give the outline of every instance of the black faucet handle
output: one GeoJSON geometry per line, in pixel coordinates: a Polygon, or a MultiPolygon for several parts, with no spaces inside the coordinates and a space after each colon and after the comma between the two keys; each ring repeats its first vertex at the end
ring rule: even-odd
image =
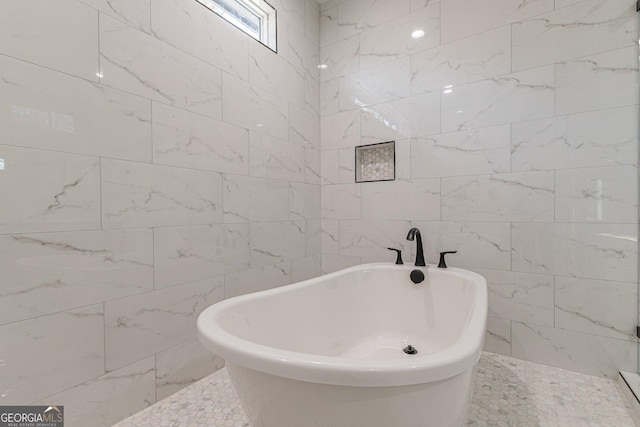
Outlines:
{"type": "Polygon", "coordinates": [[[397,253],[397,257],[395,263],[396,264],[402,265],[403,263],[401,252],[401,250],[400,249],[390,248],[390,247],[386,249],[398,252],[397,253]]]}
{"type": "Polygon", "coordinates": [[[454,254],[458,252],[456,251],[446,251],[444,252],[440,252],[440,258],[438,266],[438,268],[447,268],[445,257],[446,254],[454,254]]]}

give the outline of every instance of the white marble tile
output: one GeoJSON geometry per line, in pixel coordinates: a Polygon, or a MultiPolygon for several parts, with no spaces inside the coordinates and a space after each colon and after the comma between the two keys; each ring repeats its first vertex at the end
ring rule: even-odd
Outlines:
{"type": "Polygon", "coordinates": [[[411,167],[411,140],[409,139],[395,140],[395,167],[396,179],[403,180],[412,180],[411,167]]]}
{"type": "Polygon", "coordinates": [[[136,1],[124,0],[79,0],[82,2],[106,14],[123,21],[147,33],[150,33],[151,19],[151,0],[140,0],[136,1]]]}
{"type": "Polygon", "coordinates": [[[103,301],[148,291],[153,288],[153,249],[151,229],[132,229],[124,230],[29,234],[0,236],[0,269],[3,273],[3,285],[0,291],[0,324],[98,303],[103,301]]]}
{"type": "Polygon", "coordinates": [[[323,219],[321,222],[321,241],[322,251],[323,255],[330,254],[334,255],[340,253],[340,220],[331,220],[323,219]]]}
{"type": "Polygon", "coordinates": [[[362,69],[398,59],[439,45],[440,37],[440,1],[430,2],[424,7],[413,13],[408,14],[382,25],[367,30],[361,33],[360,40],[360,65],[362,69]],[[423,30],[426,34],[417,40],[411,37],[412,31],[423,30]]]}
{"type": "Polygon", "coordinates": [[[300,182],[305,182],[305,148],[301,145],[255,132],[251,132],[249,153],[250,163],[250,172],[251,176],[300,182]]]}
{"type": "Polygon", "coordinates": [[[532,272],[597,279],[631,282],[635,282],[637,273],[637,226],[633,224],[574,224],[558,223],[554,224],[514,223],[512,227],[512,267],[513,271],[532,272]]]}
{"type": "Polygon", "coordinates": [[[320,3],[320,11],[323,12],[335,7],[347,0],[322,0],[320,3]]]}
{"type": "Polygon", "coordinates": [[[105,302],[105,350],[107,371],[112,371],[176,345],[194,340],[196,336],[196,320],[201,311],[224,298],[224,277],[215,277],[192,283],[159,290],[111,301],[105,302]]]}
{"type": "Polygon", "coordinates": [[[317,185],[321,185],[321,154],[320,150],[315,148],[311,146],[305,146],[305,179],[306,183],[317,185]]]}
{"type": "Polygon", "coordinates": [[[104,351],[103,306],[99,304],[91,306],[0,326],[0,342],[2,342],[2,362],[0,368],[0,404],[5,405],[22,405],[39,400],[54,393],[87,381],[104,373],[104,351]]]}
{"type": "Polygon", "coordinates": [[[411,10],[411,0],[395,0],[391,2],[387,1],[380,2],[376,0],[352,0],[338,5],[338,34],[339,38],[344,38],[368,29],[373,28],[399,17],[408,14],[411,10]]]}
{"type": "Polygon", "coordinates": [[[555,0],[555,9],[559,9],[585,0],[555,0]]]}
{"type": "Polygon", "coordinates": [[[341,221],[340,226],[340,254],[345,255],[361,257],[369,257],[392,260],[391,252],[386,248],[391,247],[403,250],[403,254],[409,254],[409,248],[416,243],[405,240],[407,233],[411,227],[409,221],[341,221]]]}
{"type": "Polygon", "coordinates": [[[579,59],[555,64],[556,98],[556,114],[566,114],[632,105],[637,105],[639,97],[638,82],[638,63],[637,46],[634,46],[579,59]]]}
{"type": "Polygon", "coordinates": [[[559,222],[597,222],[620,223],[636,223],[638,218],[638,179],[638,168],[631,165],[594,168],[587,168],[560,170],[556,171],[555,219],[559,222]]]}
{"type": "MultiPolygon", "coordinates": [[[[338,182],[344,184],[350,184],[355,182],[355,148],[347,148],[339,150],[338,163],[338,175],[339,177],[338,182]]],[[[397,144],[396,146],[396,152],[397,150],[397,144]]],[[[397,172],[397,165],[396,170],[397,172]]]]}
{"type": "Polygon", "coordinates": [[[151,131],[151,101],[126,93],[7,57],[0,55],[0,111],[0,129],[5,144],[18,146],[140,161],[150,161],[151,131]]]}
{"type": "Polygon", "coordinates": [[[513,320],[532,324],[554,326],[554,277],[550,275],[520,273],[508,271],[477,269],[473,270],[482,275],[487,281],[489,293],[489,316],[506,320],[513,320]]]}
{"type": "Polygon", "coordinates": [[[291,28],[299,31],[304,34],[305,28],[305,0],[273,0],[273,6],[277,9],[279,17],[287,21],[291,28]]]}
{"type": "Polygon", "coordinates": [[[339,113],[339,87],[340,77],[337,77],[330,80],[324,81],[320,84],[320,111],[323,117],[334,114],[339,113]]]}
{"type": "Polygon", "coordinates": [[[487,328],[483,350],[486,351],[509,356],[511,352],[511,325],[510,321],[491,317],[487,317],[487,328]]]}
{"type": "Polygon", "coordinates": [[[211,374],[224,366],[224,360],[210,352],[196,340],[194,340],[160,352],[155,357],[155,378],[154,387],[157,383],[157,401],[161,400],[182,389],[211,374]]]}
{"type": "Polygon", "coordinates": [[[252,86],[238,79],[223,73],[223,121],[229,123],[282,139],[287,139],[289,134],[288,113],[288,105],[286,101],[261,89],[252,86]]]}
{"type": "Polygon", "coordinates": [[[322,274],[321,255],[315,255],[297,259],[291,261],[291,282],[295,283],[321,276],[322,274]]]}
{"type": "Polygon", "coordinates": [[[304,110],[294,106],[290,106],[289,111],[289,141],[295,143],[305,146],[310,146],[317,149],[320,149],[320,117],[315,113],[304,110]]]}
{"type": "Polygon", "coordinates": [[[25,0],[17,2],[5,2],[0,20],[0,53],[90,80],[98,81],[98,11],[74,0],[63,0],[43,3],[33,0],[25,0]]]}
{"type": "Polygon", "coordinates": [[[153,104],[153,163],[182,167],[237,174],[248,174],[249,168],[249,132],[245,129],[183,110],[157,103],[153,104]]]}
{"type": "MultiPolygon", "coordinates": [[[[598,339],[609,354],[609,356],[614,362],[618,369],[618,376],[620,371],[625,371],[629,372],[637,369],[638,363],[638,343],[636,342],[630,343],[629,341],[598,337],[598,339]]],[[[636,413],[635,418],[636,422],[638,422],[638,417],[636,413]]]]}
{"type": "Polygon", "coordinates": [[[361,140],[363,144],[369,144],[399,139],[403,139],[441,133],[440,95],[437,91],[364,108],[361,111],[361,140]]]}
{"type": "Polygon", "coordinates": [[[319,185],[292,182],[290,185],[289,194],[289,198],[290,220],[297,220],[320,219],[321,211],[321,189],[319,185]]]}
{"type": "Polygon", "coordinates": [[[493,269],[498,270],[510,270],[510,224],[499,222],[457,222],[413,221],[411,225],[417,227],[421,230],[426,260],[430,263],[437,263],[439,259],[439,252],[457,250],[457,254],[449,255],[446,263],[452,267],[493,269]]]}
{"type": "Polygon", "coordinates": [[[634,45],[636,16],[634,5],[624,0],[586,0],[573,5],[536,16],[513,24],[512,58],[514,71],[528,69],[606,51],[634,45]]]}
{"type": "Polygon", "coordinates": [[[234,76],[248,80],[248,43],[255,43],[249,37],[226,22],[213,12],[203,7],[195,1],[165,0],[152,0],[151,26],[152,34],[160,40],[194,56],[234,76]]]}
{"type": "Polygon", "coordinates": [[[305,225],[305,254],[307,257],[320,255],[322,251],[321,244],[321,239],[322,235],[321,230],[321,220],[317,219],[311,220],[306,220],[305,225]]]}
{"type": "MultiPolygon", "coordinates": [[[[291,27],[290,23],[285,19],[277,19],[277,36],[276,45],[277,54],[285,59],[289,59],[289,48],[291,35],[290,32],[296,32],[291,27]]],[[[279,8],[280,0],[276,0],[271,2],[272,6],[277,9],[279,8]]],[[[299,30],[296,34],[302,34],[299,30]]],[[[252,43],[256,43],[253,40],[252,43]]]]}
{"type": "Polygon", "coordinates": [[[521,72],[455,87],[451,91],[442,95],[442,132],[449,132],[459,130],[489,126],[548,117],[554,115],[554,71],[553,66],[540,68],[521,72]]]}
{"type": "Polygon", "coordinates": [[[0,145],[0,158],[3,166],[0,170],[0,192],[4,209],[0,209],[0,234],[55,231],[100,229],[100,163],[98,158],[7,146],[0,145]]]}
{"type": "Polygon", "coordinates": [[[599,111],[516,123],[512,124],[511,166],[513,171],[556,169],[623,165],[636,163],[638,141],[637,125],[639,112],[638,107],[634,106],[599,111]]]}
{"type": "Polygon", "coordinates": [[[320,46],[325,46],[332,43],[336,42],[338,39],[338,29],[337,10],[337,6],[327,9],[323,9],[320,15],[320,46]]]}
{"type": "Polygon", "coordinates": [[[635,327],[637,322],[638,302],[638,288],[636,283],[583,279],[557,276],[555,280],[555,327],[613,338],[622,339],[637,342],[635,327]]]}
{"type": "Polygon", "coordinates": [[[412,179],[462,175],[474,175],[510,172],[510,129],[508,125],[499,126],[468,130],[412,139],[410,160],[411,164],[411,175],[412,179]]]}
{"type": "Polygon", "coordinates": [[[320,15],[319,4],[315,1],[311,0],[307,0],[305,3],[304,33],[317,46],[319,45],[320,35],[320,15]]]}
{"type": "Polygon", "coordinates": [[[281,222],[252,222],[250,231],[251,235],[251,267],[259,267],[291,260],[302,257],[306,252],[306,242],[305,221],[283,221],[281,222]]]}
{"type": "Polygon", "coordinates": [[[310,76],[309,74],[305,74],[304,109],[309,112],[319,115],[321,110],[321,103],[319,95],[321,91],[321,84],[319,80],[310,76]]]}
{"type": "Polygon", "coordinates": [[[225,175],[223,183],[223,217],[225,223],[259,221],[267,221],[288,220],[290,215],[289,200],[289,185],[287,181],[267,179],[263,178],[232,175],[225,175]]]}
{"type": "Polygon", "coordinates": [[[249,84],[254,88],[258,88],[298,106],[304,106],[304,74],[279,55],[276,54],[259,43],[250,43],[249,48],[249,84]]]}
{"type": "Polygon", "coordinates": [[[322,117],[321,122],[322,149],[354,147],[360,144],[360,113],[358,110],[350,111],[322,117]]]}
{"type": "Polygon", "coordinates": [[[638,356],[638,343],[615,339],[602,337],[596,337],[600,343],[601,346],[607,351],[608,355],[613,361],[613,362],[618,369],[618,371],[630,371],[637,368],[638,356]]]}
{"type": "Polygon", "coordinates": [[[100,82],[106,85],[207,116],[219,119],[222,113],[222,87],[220,70],[200,60],[101,13],[100,18],[100,82]]]}
{"type": "Polygon", "coordinates": [[[440,179],[424,179],[424,180],[376,182],[362,184],[362,220],[440,220],[440,179]]]}
{"type": "Polygon", "coordinates": [[[249,224],[217,224],[213,225],[170,227],[162,227],[154,229],[154,259],[155,289],[163,288],[243,270],[249,267],[250,256],[249,239],[249,224]]]}
{"type": "Polygon", "coordinates": [[[114,228],[166,226],[188,224],[205,224],[222,222],[222,177],[219,173],[164,166],[103,159],[101,164],[102,178],[102,228],[114,228]]]}
{"type": "Polygon", "coordinates": [[[359,48],[360,50],[359,36],[355,35],[324,46],[320,50],[320,62],[321,68],[320,73],[321,81],[325,81],[329,80],[359,71],[359,48]]]}
{"type": "Polygon", "coordinates": [[[156,393],[155,362],[153,357],[149,357],[132,364],[43,399],[35,404],[42,405],[48,405],[54,402],[64,407],[65,424],[75,426],[85,426],[108,427],[123,418],[148,407],[156,402],[156,393]]]}
{"type": "Polygon", "coordinates": [[[465,0],[448,0],[441,2],[442,13],[441,22],[442,43],[460,39],[533,16],[553,10],[554,6],[554,0],[493,0],[489,2],[477,2],[465,0]]]}
{"type": "Polygon", "coordinates": [[[339,106],[341,111],[360,108],[366,106],[373,105],[405,98],[410,95],[410,56],[405,57],[368,68],[341,78],[339,82],[339,106]]]}
{"type": "Polygon", "coordinates": [[[334,272],[353,266],[361,264],[362,262],[360,257],[353,256],[326,254],[322,258],[322,274],[328,274],[334,272]]]}
{"type": "Polygon", "coordinates": [[[598,376],[612,378],[618,376],[619,366],[626,366],[637,357],[637,343],[620,340],[604,338],[578,332],[516,322],[512,322],[512,356],[517,358],[598,376]]]}
{"type": "Polygon", "coordinates": [[[319,11],[313,7],[314,1],[307,1],[305,7],[304,29],[296,29],[290,28],[288,36],[288,57],[286,57],[291,64],[304,74],[304,76],[319,82],[320,72],[319,66],[320,44],[320,34],[321,16],[319,11]]]}
{"type": "Polygon", "coordinates": [[[417,53],[411,56],[411,94],[416,94],[444,89],[446,91],[455,86],[511,73],[511,32],[509,26],[504,26],[497,29],[417,53]]]}
{"type": "Polygon", "coordinates": [[[225,298],[229,298],[250,293],[257,292],[289,284],[291,282],[290,277],[291,271],[289,262],[281,262],[249,269],[236,273],[229,274],[225,278],[225,298]]]}
{"type": "Polygon", "coordinates": [[[321,184],[324,185],[333,184],[337,184],[341,183],[339,172],[339,158],[341,150],[336,149],[334,150],[323,150],[321,153],[321,184]]]}
{"type": "Polygon", "coordinates": [[[554,220],[554,176],[552,172],[540,171],[503,174],[452,177],[442,178],[442,220],[481,221],[509,221],[550,222],[554,220]]]}
{"type": "Polygon", "coordinates": [[[362,184],[340,184],[338,185],[323,185],[321,189],[321,211],[322,219],[333,219],[342,220],[347,219],[354,220],[362,218],[362,184]]]}
{"type": "MultiPolygon", "coordinates": [[[[414,12],[418,11],[423,8],[427,7],[431,2],[432,4],[432,0],[411,0],[411,11],[414,12]]],[[[437,3],[440,0],[436,0],[437,3]]]]}

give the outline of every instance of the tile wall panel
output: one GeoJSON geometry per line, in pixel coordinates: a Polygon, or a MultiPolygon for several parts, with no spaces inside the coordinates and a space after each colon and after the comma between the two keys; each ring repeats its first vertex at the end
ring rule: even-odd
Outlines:
{"type": "Polygon", "coordinates": [[[3,344],[2,357],[3,361],[0,387],[3,391],[0,400],[3,405],[25,405],[105,374],[104,329],[104,308],[102,303],[81,308],[65,311],[7,324],[0,326],[0,340],[3,344]]]}
{"type": "Polygon", "coordinates": [[[50,2],[43,3],[31,0],[17,2],[6,2],[3,6],[3,12],[0,18],[0,54],[15,58],[73,75],[87,80],[98,81],[98,34],[96,30],[98,23],[98,14],[96,10],[80,2],[72,0],[62,0],[56,3],[50,2]],[[26,14],[30,19],[23,19],[26,14]]]}
{"type": "Polygon", "coordinates": [[[278,11],[278,53],[274,53],[193,0],[71,0],[42,4],[31,1],[7,3],[0,17],[0,236],[0,268],[6,276],[0,287],[1,404],[33,404],[51,398],[67,406],[70,425],[108,426],[222,367],[222,361],[197,343],[195,321],[200,310],[226,297],[284,285],[321,274],[320,173],[320,10],[315,0],[275,1],[278,11]]]}
{"type": "Polygon", "coordinates": [[[151,161],[151,101],[147,99],[58,72],[53,72],[49,69],[0,55],[0,108],[4,112],[0,116],[0,128],[3,144],[46,150],[145,162],[151,161]]]}
{"type": "Polygon", "coordinates": [[[386,247],[402,247],[412,257],[416,247],[403,239],[412,225],[421,229],[427,263],[436,264],[440,251],[457,250],[447,264],[482,272],[489,282],[489,317],[486,348],[499,353],[608,377],[626,366],[636,371],[637,339],[630,335],[637,315],[638,163],[639,96],[638,89],[637,18],[633,2],[622,0],[487,0],[396,1],[334,0],[321,5],[321,90],[321,236],[323,273],[363,262],[395,259],[386,247]],[[396,182],[354,183],[353,146],[396,140],[396,182]],[[410,62],[409,93],[403,63],[410,62]],[[425,37],[412,40],[412,31],[422,29],[425,37]]]}
{"type": "Polygon", "coordinates": [[[105,85],[139,95],[143,97],[198,113],[213,118],[221,118],[222,110],[222,71],[216,68],[128,25],[102,14],[100,18],[100,82],[105,85]],[[167,74],[173,77],[166,78],[167,74]]]}
{"type": "Polygon", "coordinates": [[[0,157],[2,164],[0,171],[0,192],[3,196],[2,210],[0,210],[0,234],[55,231],[92,230],[100,228],[100,158],[93,157],[0,145],[0,157]]]}
{"type": "Polygon", "coordinates": [[[0,324],[43,315],[153,290],[153,234],[151,229],[134,229],[130,230],[106,230],[8,235],[0,236],[0,268],[3,272],[3,285],[0,291],[0,324]]]}

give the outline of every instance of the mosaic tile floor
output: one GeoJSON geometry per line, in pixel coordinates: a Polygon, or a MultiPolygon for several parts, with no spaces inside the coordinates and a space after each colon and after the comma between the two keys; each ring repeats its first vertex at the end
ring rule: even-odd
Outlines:
{"type": "MultiPolygon", "coordinates": [[[[614,381],[537,364],[490,353],[483,353],[479,366],[468,426],[481,427],[498,427],[505,426],[528,427],[548,426],[559,427],[603,426],[620,427],[640,425],[634,422],[635,413],[620,394],[614,381]]],[[[115,427],[245,427],[249,426],[240,406],[225,369],[223,369],[119,423],[115,427]]]]}

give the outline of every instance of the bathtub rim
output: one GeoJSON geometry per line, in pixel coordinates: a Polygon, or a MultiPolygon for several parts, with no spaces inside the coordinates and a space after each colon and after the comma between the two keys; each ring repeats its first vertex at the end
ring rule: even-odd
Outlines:
{"type": "Polygon", "coordinates": [[[430,266],[420,268],[425,271],[431,269],[446,274],[462,277],[476,282],[477,287],[472,308],[465,327],[455,343],[438,353],[403,359],[381,359],[371,360],[309,354],[272,347],[246,340],[228,332],[217,323],[215,318],[227,308],[244,301],[252,300],[287,292],[293,288],[304,288],[346,273],[379,268],[400,268],[410,270],[417,268],[413,266],[400,266],[389,263],[362,264],[310,279],[273,289],[242,295],[221,301],[205,309],[197,318],[197,335],[200,342],[210,351],[234,364],[258,371],[295,380],[334,385],[371,387],[411,385],[445,380],[474,367],[479,360],[484,341],[488,306],[488,295],[486,280],[483,276],[468,270],[456,268],[440,269],[430,266]]]}

